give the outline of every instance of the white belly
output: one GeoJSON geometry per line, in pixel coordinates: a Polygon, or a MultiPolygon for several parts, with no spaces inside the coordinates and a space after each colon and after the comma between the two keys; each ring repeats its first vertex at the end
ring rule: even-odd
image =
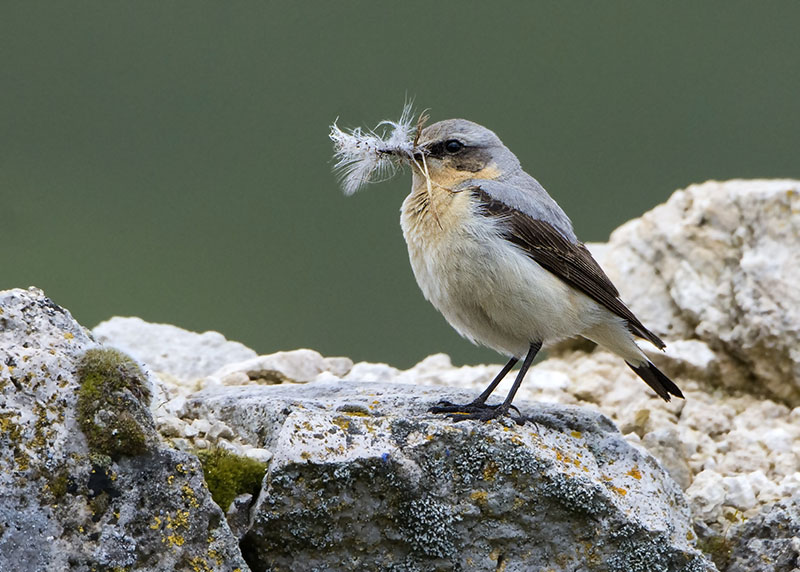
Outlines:
{"type": "Polygon", "coordinates": [[[510,356],[524,356],[532,342],[540,341],[545,343],[579,334],[597,325],[603,317],[602,309],[591,299],[571,288],[536,263],[516,247],[499,236],[488,218],[468,215],[472,206],[468,202],[454,213],[447,212],[439,226],[409,212],[404,202],[401,224],[408,247],[412,269],[423,294],[462,336],[510,356]]]}

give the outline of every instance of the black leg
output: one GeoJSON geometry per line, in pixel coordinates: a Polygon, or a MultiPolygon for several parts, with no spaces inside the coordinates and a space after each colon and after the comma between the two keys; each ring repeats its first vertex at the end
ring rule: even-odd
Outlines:
{"type": "Polygon", "coordinates": [[[485,403],[491,394],[508,373],[516,364],[518,362],[518,358],[512,357],[493,380],[490,384],[482,393],[482,394],[471,403],[476,405],[485,403]]]}
{"type": "MultiPolygon", "coordinates": [[[[446,413],[448,417],[456,421],[471,419],[486,421],[507,415],[511,407],[515,395],[519,388],[524,377],[542,345],[541,341],[530,344],[529,349],[512,387],[503,403],[499,405],[491,406],[484,403],[503,378],[517,362],[517,358],[512,358],[509,362],[481,395],[469,404],[460,406],[444,402],[441,406],[433,407],[428,412],[437,413],[446,413]]],[[[524,422],[521,418],[516,420],[518,424],[523,424],[524,422]]]]}
{"type": "Polygon", "coordinates": [[[488,408],[494,408],[498,406],[490,406],[484,405],[487,399],[518,361],[518,358],[512,357],[497,375],[490,384],[475,400],[470,403],[461,405],[446,401],[440,401],[436,406],[429,409],[429,412],[436,413],[471,413],[488,408]]]}
{"type": "Polygon", "coordinates": [[[512,387],[503,403],[498,408],[498,410],[503,410],[503,413],[507,413],[510,407],[516,393],[521,385],[523,379],[536,356],[542,346],[542,342],[531,343],[528,353],[525,358],[512,387]]]}

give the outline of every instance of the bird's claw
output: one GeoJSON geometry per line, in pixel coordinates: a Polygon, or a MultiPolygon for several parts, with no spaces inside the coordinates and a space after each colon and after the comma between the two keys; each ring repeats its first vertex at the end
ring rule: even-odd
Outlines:
{"type": "Polygon", "coordinates": [[[460,405],[445,401],[441,401],[435,406],[430,408],[428,412],[436,414],[446,414],[446,417],[456,422],[467,420],[476,420],[485,422],[505,416],[509,415],[509,410],[514,409],[517,414],[516,418],[509,416],[513,421],[519,425],[524,425],[525,421],[517,407],[513,405],[506,406],[502,404],[494,405],[473,402],[468,404],[460,405]]]}

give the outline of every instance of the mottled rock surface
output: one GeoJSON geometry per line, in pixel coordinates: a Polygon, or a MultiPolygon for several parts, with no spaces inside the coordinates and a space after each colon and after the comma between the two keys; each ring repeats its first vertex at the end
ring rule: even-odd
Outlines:
{"type": "Polygon", "coordinates": [[[730,551],[723,555],[728,563],[727,572],[794,572],[800,569],[800,495],[791,499],[766,507],[756,516],[738,527],[732,537],[736,539],[724,548],[730,551]]]}
{"type": "Polygon", "coordinates": [[[241,439],[274,452],[264,489],[252,509],[253,523],[241,546],[253,570],[289,571],[316,570],[553,570],[640,571],[715,570],[693,546],[688,509],[679,488],[651,457],[629,446],[605,416],[571,407],[520,403],[520,410],[530,421],[521,427],[512,423],[453,423],[425,412],[441,398],[465,401],[467,393],[396,384],[319,381],[307,385],[255,386],[209,389],[188,399],[185,417],[224,422],[241,439]]]}
{"type": "Polygon", "coordinates": [[[148,410],[149,380],[134,362],[118,352],[99,347],[69,313],[46,298],[40,290],[0,291],[0,570],[53,571],[127,570],[148,571],[179,570],[247,570],[240,551],[220,509],[214,504],[204,484],[203,471],[196,458],[162,445],[148,410]]]}
{"type": "Polygon", "coordinates": [[[700,380],[712,385],[767,395],[793,406],[800,405],[800,287],[800,180],[736,180],[723,182],[711,181],[674,192],[667,202],[616,229],[607,244],[592,250],[609,276],[619,287],[622,295],[645,325],[669,340],[689,340],[703,342],[715,354],[708,366],[696,371],[700,380]]]}
{"type": "MultiPolygon", "coordinates": [[[[38,565],[71,561],[79,571],[91,559],[108,567],[140,553],[149,555],[133,564],[147,570],[157,553],[169,569],[185,566],[186,556],[202,552],[202,527],[217,530],[220,544],[207,553],[227,562],[240,563],[235,541],[242,537],[246,557],[254,570],[529,570],[714,570],[693,548],[695,543],[723,571],[798,570],[800,474],[800,349],[799,181],[731,181],[711,182],[677,191],[667,203],[616,230],[608,244],[589,245],[643,322],[665,338],[667,351],[650,355],[683,389],[687,400],[660,401],[617,357],[583,343],[561,343],[530,371],[515,400],[536,424],[450,424],[424,411],[439,398],[466,401],[479,394],[501,365],[453,367],[447,355],[434,354],[407,371],[299,350],[261,356],[216,334],[195,334],[167,326],[116,318],[94,333],[110,344],[127,350],[158,376],[149,377],[121,362],[111,398],[79,424],[74,411],[84,409],[74,378],[92,343],[87,333],[39,293],[10,320],[0,312],[0,464],[0,570],[4,555],[38,565]],[[195,457],[163,447],[143,404],[148,386],[154,391],[150,409],[162,439],[179,451],[270,465],[263,489],[227,485],[226,495],[216,494],[237,534],[233,541],[209,504],[195,457]],[[28,322],[44,312],[52,322],[43,341],[17,349],[20,333],[39,335],[28,322]],[[173,494],[176,481],[198,491],[200,508],[173,494]],[[187,506],[198,511],[197,523],[175,535],[187,506]],[[192,470],[186,481],[168,471],[180,458],[192,470]],[[110,510],[124,502],[141,503],[142,511],[110,510]],[[38,539],[51,537],[54,547],[37,548],[38,539]],[[161,521],[141,521],[161,509],[161,521]],[[212,358],[198,368],[198,354],[212,358]],[[152,491],[165,474],[169,482],[152,491]]],[[[510,379],[496,390],[498,402],[509,388],[510,379]]]]}
{"type": "Polygon", "coordinates": [[[256,352],[240,343],[228,340],[220,333],[211,331],[202,333],[191,332],[173,325],[148,323],[137,317],[114,317],[97,325],[92,332],[95,339],[102,344],[119,349],[139,361],[146,364],[155,372],[190,383],[210,375],[227,364],[240,362],[257,357],[256,352]]]}

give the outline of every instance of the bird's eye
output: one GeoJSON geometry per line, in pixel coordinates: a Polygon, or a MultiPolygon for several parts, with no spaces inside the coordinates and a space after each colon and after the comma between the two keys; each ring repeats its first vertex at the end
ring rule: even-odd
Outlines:
{"type": "Polygon", "coordinates": [[[444,143],[444,147],[447,152],[452,154],[460,151],[465,145],[458,140],[452,139],[448,140],[444,143]]]}

